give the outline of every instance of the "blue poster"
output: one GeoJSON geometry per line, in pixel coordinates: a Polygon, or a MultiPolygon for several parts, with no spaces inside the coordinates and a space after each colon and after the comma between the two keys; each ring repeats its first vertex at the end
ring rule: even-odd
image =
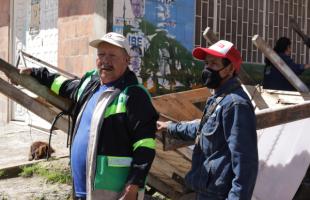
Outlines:
{"type": "Polygon", "coordinates": [[[144,85],[154,95],[190,89],[200,86],[200,73],[202,68],[201,63],[193,59],[191,53],[194,46],[195,22],[195,2],[186,0],[121,0],[114,2],[113,13],[113,31],[121,33],[125,35],[131,47],[130,55],[131,59],[130,67],[136,74],[144,85]]]}
{"type": "Polygon", "coordinates": [[[170,36],[174,38],[181,43],[190,51],[193,49],[194,43],[194,36],[195,26],[194,28],[195,20],[195,5],[194,1],[184,0],[172,0],[168,1],[148,0],[146,3],[146,9],[150,12],[146,12],[144,18],[151,23],[156,25],[157,28],[166,31],[170,36]]]}

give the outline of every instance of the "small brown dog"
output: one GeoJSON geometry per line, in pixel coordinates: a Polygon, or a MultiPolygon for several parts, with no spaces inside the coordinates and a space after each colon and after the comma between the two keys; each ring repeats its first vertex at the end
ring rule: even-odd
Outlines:
{"type": "Polygon", "coordinates": [[[30,161],[34,159],[36,160],[46,158],[52,156],[50,155],[56,151],[54,150],[51,146],[49,150],[49,146],[48,143],[40,141],[35,141],[37,142],[33,142],[30,148],[29,156],[28,160],[30,161]]]}

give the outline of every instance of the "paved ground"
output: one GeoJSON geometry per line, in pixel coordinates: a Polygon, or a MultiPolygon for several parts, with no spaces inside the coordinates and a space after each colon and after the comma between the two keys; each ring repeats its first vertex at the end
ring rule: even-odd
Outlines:
{"type": "MultiPolygon", "coordinates": [[[[8,124],[0,125],[0,169],[7,166],[17,165],[23,163],[28,162],[28,155],[30,147],[33,142],[38,140],[48,142],[49,138],[49,133],[47,133],[20,123],[12,122],[8,124]]],[[[61,156],[68,155],[69,150],[66,147],[66,143],[67,135],[62,132],[58,131],[54,131],[52,136],[51,145],[56,151],[52,156],[61,156]]]]}
{"type": "MultiPolygon", "coordinates": [[[[23,124],[12,122],[8,124],[0,125],[0,169],[6,167],[29,163],[28,160],[28,154],[31,143],[38,140],[48,142],[49,134],[45,132],[35,129],[23,124]]],[[[29,178],[18,177],[5,179],[0,179],[0,199],[2,200],[6,199],[11,200],[36,200],[38,199],[53,200],[60,199],[58,200],[69,199],[71,192],[71,185],[62,184],[56,183],[52,184],[47,182],[43,177],[36,176],[29,178]]],[[[55,132],[52,137],[51,145],[56,151],[56,153],[52,155],[57,157],[61,156],[68,155],[68,148],[66,148],[66,134],[56,131],[55,132]]],[[[52,163],[63,166],[63,168],[68,168],[68,158],[64,159],[49,162],[46,164],[52,163]]]]}

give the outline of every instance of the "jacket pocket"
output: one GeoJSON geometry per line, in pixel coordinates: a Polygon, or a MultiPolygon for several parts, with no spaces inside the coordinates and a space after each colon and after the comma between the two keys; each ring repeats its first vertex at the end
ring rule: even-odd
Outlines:
{"type": "Polygon", "coordinates": [[[212,163],[210,173],[211,178],[209,184],[209,191],[211,191],[216,194],[221,195],[227,195],[232,186],[233,173],[231,168],[230,159],[227,157],[223,157],[210,162],[212,163]]]}
{"type": "Polygon", "coordinates": [[[202,149],[204,153],[208,156],[212,155],[217,149],[216,148],[218,142],[217,141],[218,139],[216,133],[218,129],[219,125],[219,122],[214,118],[210,119],[204,124],[204,125],[201,131],[202,137],[200,143],[202,149]]]}
{"type": "Polygon", "coordinates": [[[204,166],[205,157],[199,146],[196,145],[193,151],[192,164],[191,170],[186,174],[185,180],[186,186],[193,190],[197,192],[206,192],[207,190],[208,183],[210,178],[210,168],[204,166]]]}
{"type": "Polygon", "coordinates": [[[97,158],[96,172],[94,186],[95,189],[108,190],[116,192],[120,192],[123,190],[126,183],[131,164],[133,158],[129,157],[104,156],[100,155],[97,158]]]}
{"type": "Polygon", "coordinates": [[[214,116],[213,118],[209,118],[209,119],[203,126],[201,132],[204,136],[209,136],[213,135],[216,131],[219,125],[219,124],[218,120],[217,122],[214,116]]]}

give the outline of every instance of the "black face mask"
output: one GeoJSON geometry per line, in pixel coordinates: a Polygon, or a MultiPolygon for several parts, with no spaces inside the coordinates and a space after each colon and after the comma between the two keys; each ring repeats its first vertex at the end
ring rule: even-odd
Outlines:
{"type": "Polygon", "coordinates": [[[219,86],[222,79],[219,73],[223,68],[217,71],[214,70],[209,68],[205,68],[202,73],[202,78],[203,84],[207,87],[211,89],[215,89],[216,88],[219,86]]]}

